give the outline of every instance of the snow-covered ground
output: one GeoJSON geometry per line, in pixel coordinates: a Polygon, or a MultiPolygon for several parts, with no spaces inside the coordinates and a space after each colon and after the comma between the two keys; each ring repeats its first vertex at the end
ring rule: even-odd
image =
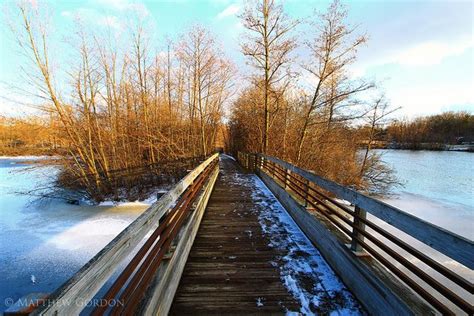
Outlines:
{"type": "Polygon", "coordinates": [[[56,175],[57,170],[52,166],[31,168],[21,161],[32,159],[15,158],[0,158],[0,313],[6,309],[5,300],[9,298],[16,300],[26,294],[34,292],[51,292],[70,277],[148,207],[148,203],[134,203],[116,206],[71,205],[59,200],[35,201],[31,196],[15,194],[19,191],[30,190],[48,181],[56,175]]]}
{"type": "Polygon", "coordinates": [[[359,305],[349,291],[345,287],[329,266],[320,253],[312,244],[272,193],[256,175],[254,179],[257,190],[254,191],[253,196],[254,202],[264,206],[265,211],[260,213],[259,221],[265,233],[269,235],[271,242],[271,246],[289,249],[289,253],[278,262],[274,262],[280,266],[282,280],[292,294],[299,299],[302,307],[300,312],[305,315],[314,314],[318,307],[323,306],[329,302],[336,303],[340,308],[330,313],[334,315],[357,315],[361,314],[359,305]]]}
{"type": "MultiPolygon", "coordinates": [[[[287,255],[275,259],[271,264],[280,267],[281,281],[292,295],[300,302],[301,308],[300,313],[304,315],[326,314],[329,310],[331,315],[359,315],[363,313],[359,304],[329,266],[320,253],[311,243],[277,199],[260,179],[255,175],[234,173],[234,182],[251,188],[253,201],[255,205],[253,212],[257,212],[259,222],[263,232],[270,241],[269,246],[282,249],[287,255]]],[[[265,305],[265,297],[259,297],[256,301],[257,306],[265,305]]]]}
{"type": "Polygon", "coordinates": [[[221,154],[221,156],[228,158],[234,161],[236,161],[236,159],[232,156],[225,154],[221,154]]]}

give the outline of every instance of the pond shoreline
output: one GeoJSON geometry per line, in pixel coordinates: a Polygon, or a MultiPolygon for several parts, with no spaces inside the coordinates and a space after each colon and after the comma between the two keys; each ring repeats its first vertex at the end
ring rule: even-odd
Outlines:
{"type": "MultiPolygon", "coordinates": [[[[455,144],[433,143],[418,143],[414,144],[410,143],[390,143],[383,141],[379,141],[371,145],[372,149],[402,150],[415,151],[444,151],[463,152],[467,152],[474,153],[474,144],[455,144]]],[[[360,148],[366,149],[368,145],[365,145],[360,148]]]]}

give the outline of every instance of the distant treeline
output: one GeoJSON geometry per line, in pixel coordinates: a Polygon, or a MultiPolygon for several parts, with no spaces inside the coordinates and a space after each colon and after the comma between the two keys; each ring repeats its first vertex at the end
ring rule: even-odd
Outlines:
{"type": "Polygon", "coordinates": [[[405,144],[415,146],[424,143],[449,144],[458,144],[474,142],[474,115],[467,112],[446,112],[441,114],[416,118],[412,120],[407,119],[394,121],[387,126],[383,135],[383,140],[400,144],[405,144]]]}
{"type": "Polygon", "coordinates": [[[64,140],[58,137],[57,133],[54,132],[55,125],[58,123],[53,120],[46,119],[43,117],[33,117],[11,118],[0,116],[0,156],[4,155],[8,156],[29,155],[53,155],[58,153],[64,145],[64,140]]]}

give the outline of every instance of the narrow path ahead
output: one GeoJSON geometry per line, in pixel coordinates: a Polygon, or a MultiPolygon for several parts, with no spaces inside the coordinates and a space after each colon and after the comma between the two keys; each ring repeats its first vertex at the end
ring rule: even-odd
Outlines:
{"type": "Polygon", "coordinates": [[[361,314],[359,305],[334,274],[316,249],[304,235],[276,199],[256,175],[244,173],[232,159],[223,156],[220,162],[221,171],[208,205],[188,260],[170,312],[171,315],[270,313],[279,314],[290,312],[301,312],[305,314],[361,314]]]}

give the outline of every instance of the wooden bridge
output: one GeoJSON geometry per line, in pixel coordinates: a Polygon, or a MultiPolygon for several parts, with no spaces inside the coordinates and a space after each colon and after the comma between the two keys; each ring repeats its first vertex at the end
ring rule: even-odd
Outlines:
{"type": "Polygon", "coordinates": [[[270,156],[238,153],[238,162],[226,155],[214,154],[194,169],[124,230],[69,280],[40,303],[31,313],[35,315],[122,314],[166,315],[287,313],[316,314],[338,313],[407,315],[414,314],[473,314],[473,285],[474,249],[472,241],[454,234],[377,200],[270,156]]]}

